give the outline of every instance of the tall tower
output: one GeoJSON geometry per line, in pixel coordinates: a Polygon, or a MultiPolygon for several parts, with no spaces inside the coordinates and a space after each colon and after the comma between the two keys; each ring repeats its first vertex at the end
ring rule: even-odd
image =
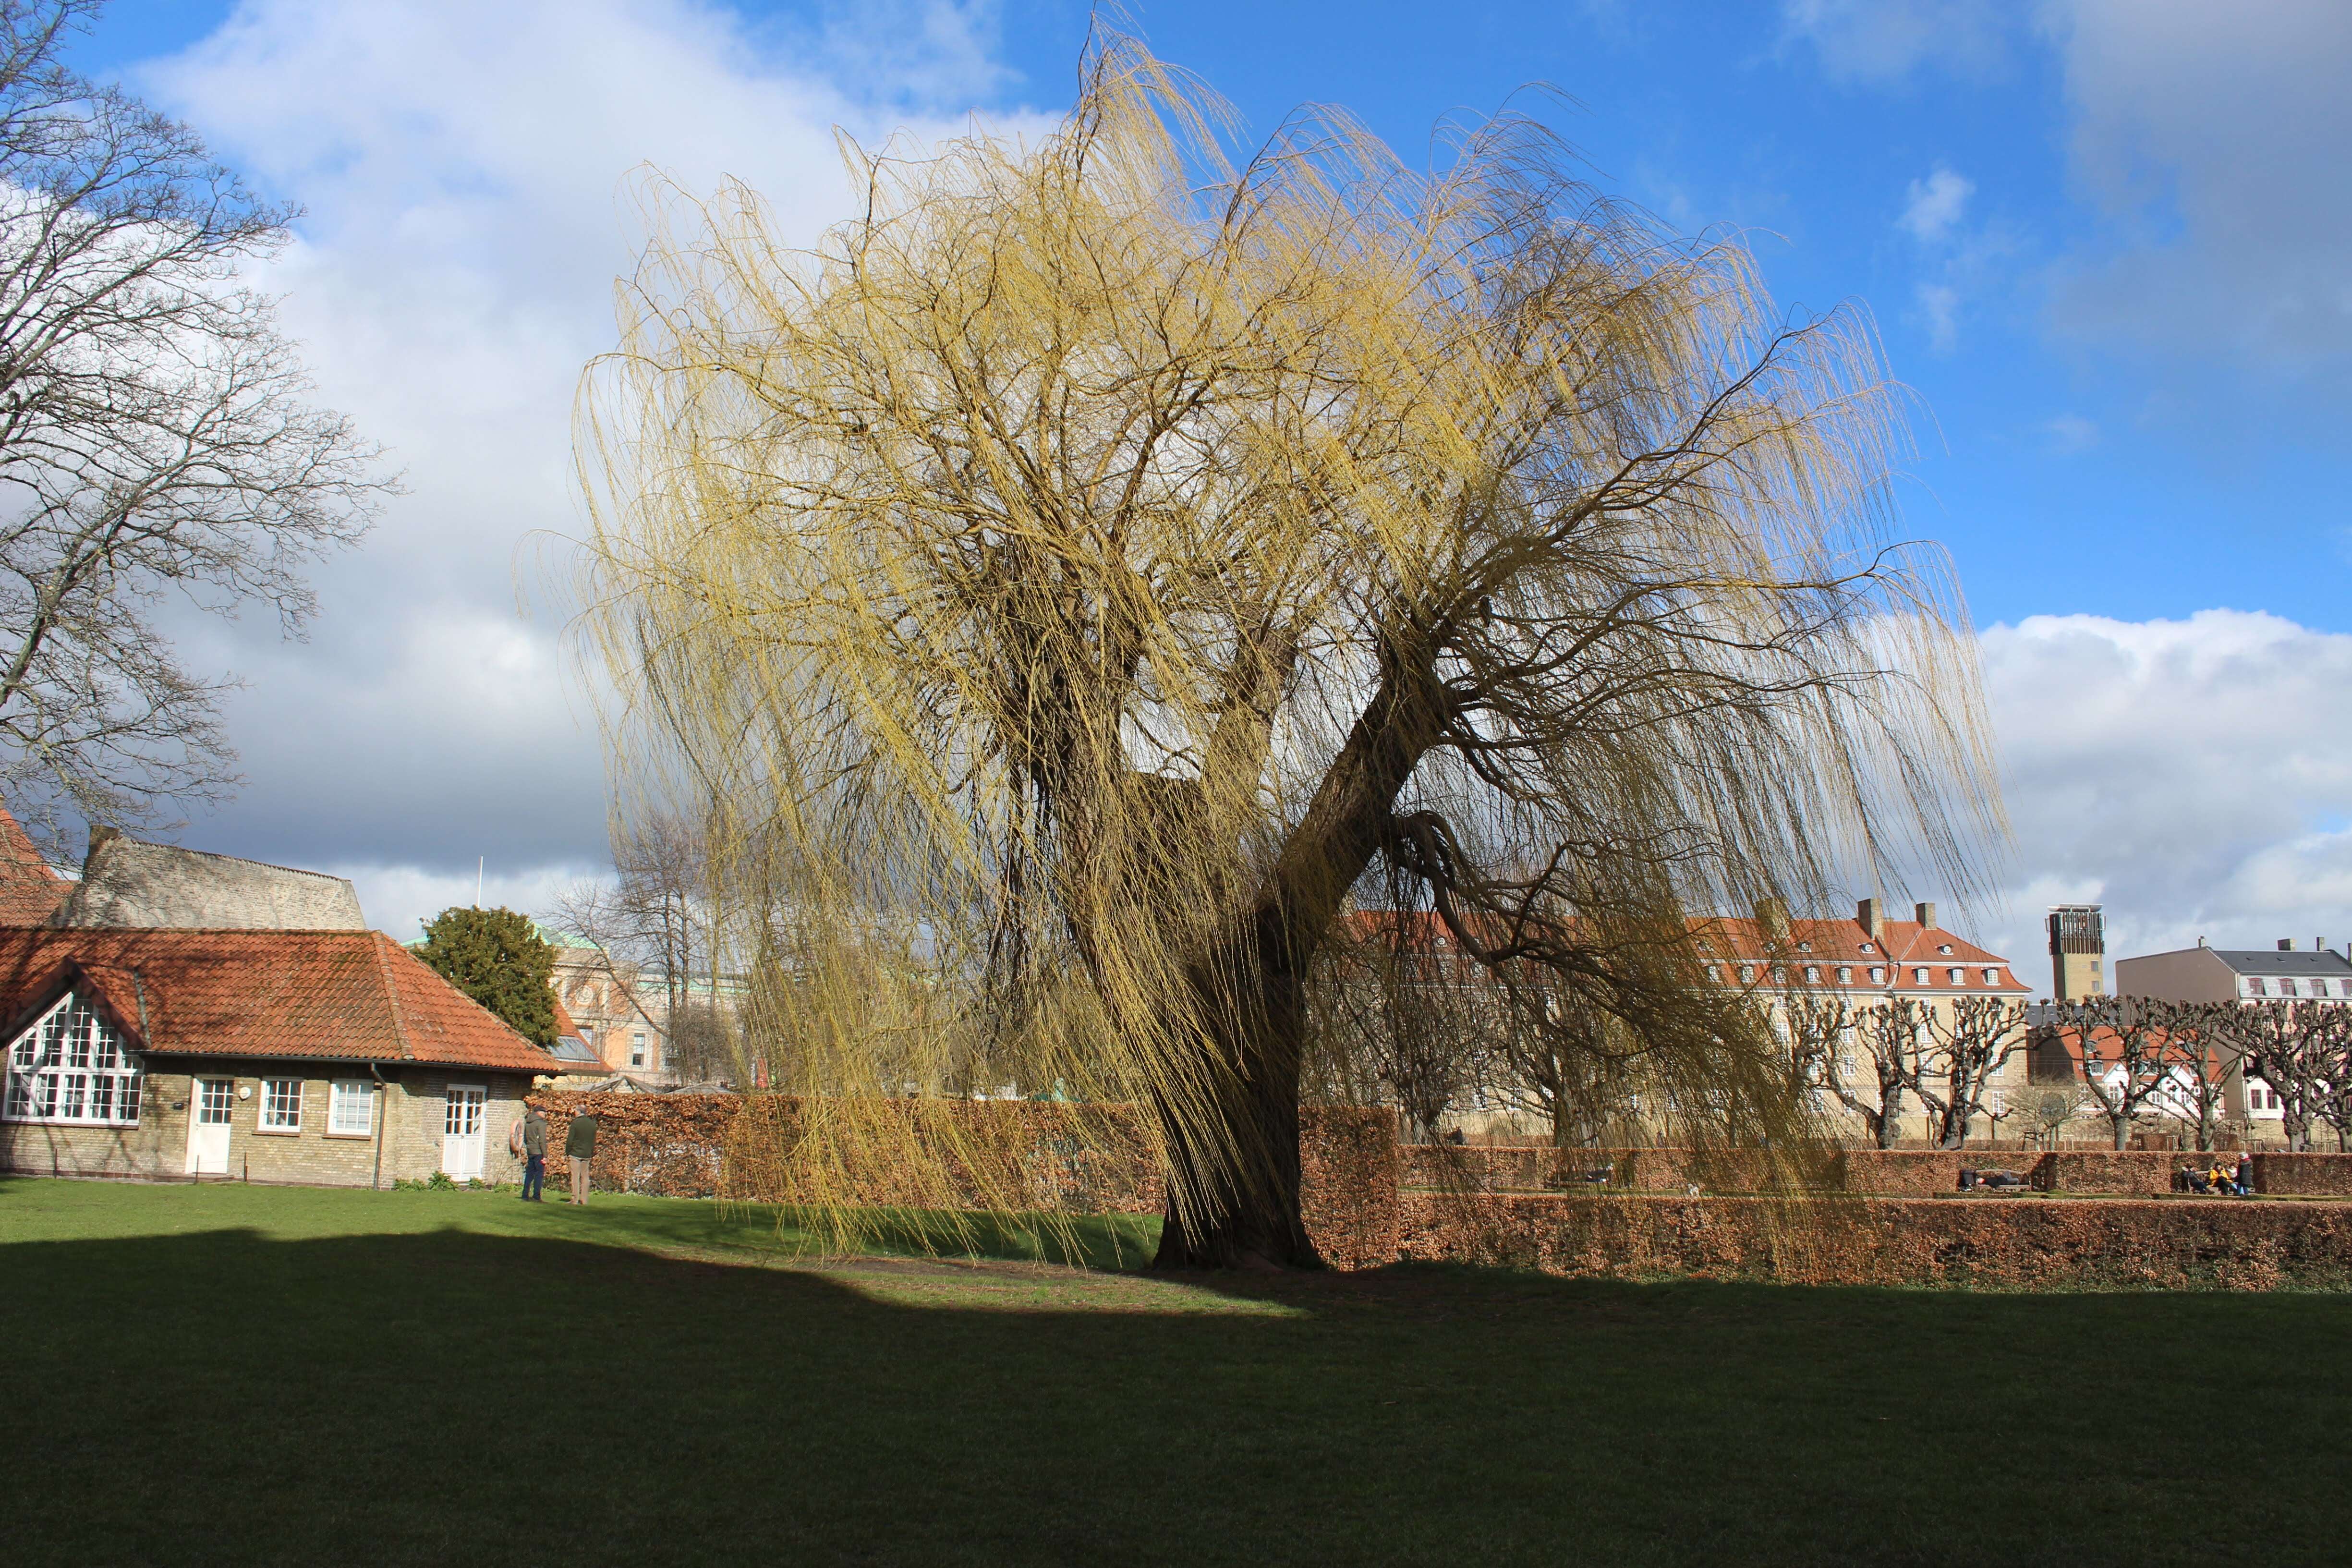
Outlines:
{"type": "Polygon", "coordinates": [[[2052,906],[2046,921],[2053,970],[2053,995],[2058,1001],[2076,1001],[2105,994],[2103,909],[2100,905],[2052,906]]]}

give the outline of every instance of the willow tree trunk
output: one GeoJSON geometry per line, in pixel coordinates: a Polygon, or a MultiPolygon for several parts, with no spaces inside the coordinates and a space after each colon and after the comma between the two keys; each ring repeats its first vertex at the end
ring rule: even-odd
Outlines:
{"type": "Polygon", "coordinates": [[[1201,1127],[1162,1107],[1161,1122],[1167,1148],[1168,1195],[1155,1268],[1290,1269],[1324,1267],[1302,1219],[1299,1090],[1306,1026],[1304,987],[1281,945],[1262,938],[1237,942],[1235,961],[1208,967],[1192,987],[1211,1035],[1204,1046],[1229,1067],[1218,1071],[1217,1126],[1201,1127]]]}

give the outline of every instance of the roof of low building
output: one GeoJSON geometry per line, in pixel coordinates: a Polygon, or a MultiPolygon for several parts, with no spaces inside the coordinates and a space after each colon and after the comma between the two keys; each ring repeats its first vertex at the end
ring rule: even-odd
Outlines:
{"type": "Polygon", "coordinates": [[[2352,974],[2352,963],[2342,954],[2330,950],[2312,951],[2242,950],[2205,949],[2241,975],[2316,976],[2342,977],[2352,974]]]}
{"type": "Polygon", "coordinates": [[[65,898],[53,923],[66,927],[362,931],[368,929],[352,885],[346,879],[224,855],[136,840],[119,834],[95,835],[80,879],[65,898]]]}
{"type": "Polygon", "coordinates": [[[383,933],[368,931],[18,929],[0,930],[0,1016],[10,1038],[68,989],[89,997],[137,1049],[156,1054],[426,1064],[549,1074],[561,1070],[556,1060],[383,933]]]}
{"type": "Polygon", "coordinates": [[[48,921],[74,886],[47,863],[20,824],[4,809],[0,809],[0,925],[40,925],[48,921]]]}

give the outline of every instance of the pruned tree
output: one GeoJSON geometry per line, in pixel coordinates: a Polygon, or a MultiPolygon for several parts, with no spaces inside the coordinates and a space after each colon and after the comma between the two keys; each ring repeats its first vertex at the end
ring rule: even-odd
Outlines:
{"type": "Polygon", "coordinates": [[[1900,997],[1849,1010],[1840,1002],[1831,1015],[1817,1002],[1803,1010],[1801,1026],[1793,1014],[1791,1033],[1812,1056],[1813,1069],[1822,1086],[1851,1112],[1861,1118],[1873,1142],[1879,1148],[1893,1148],[1899,1135],[1904,1097],[1920,1082],[1927,1042],[1923,1010],[1913,1000],[1900,997]],[[1856,1053],[1850,1068],[1848,1046],[1856,1053]]]}
{"type": "MultiPolygon", "coordinates": [[[[1910,1086],[1930,1117],[1936,1145],[1948,1150],[1964,1148],[1971,1122],[1987,1112],[1997,1079],[2011,1058],[2027,1047],[2029,1037],[2025,1009],[2006,998],[1990,996],[1956,997],[1947,1009],[1922,1008],[1927,1048],[1910,1086]]],[[[2004,1105],[1997,1115],[2009,1114],[2004,1105]]]]}
{"type": "MultiPolygon", "coordinates": [[[[1343,113],[1302,114],[1242,163],[1227,156],[1223,107],[1128,39],[1102,39],[1068,121],[1042,139],[975,135],[919,157],[847,153],[863,210],[809,252],[790,252],[748,190],[701,205],[654,186],[655,237],[622,296],[622,347],[590,369],[579,432],[591,510],[578,623],[611,672],[621,768],[694,774],[731,811],[723,881],[791,910],[793,936],[761,984],[793,983],[836,1058],[810,1076],[851,1082],[873,1008],[831,973],[836,930],[883,910],[926,931],[944,1014],[1015,1018],[1041,976],[1081,976],[1103,1026],[1064,1032],[1076,1091],[1153,1106],[1168,1179],[1162,1263],[1311,1265],[1298,1209],[1297,1099],[1316,962],[1352,888],[1398,881],[1476,964],[1559,969],[1633,1034],[1690,1135],[1793,1147],[1802,1131],[1779,1045],[1702,982],[1685,912],[1773,896],[1818,906],[1834,887],[1917,869],[1971,889],[1971,849],[1999,826],[1972,647],[1939,556],[1888,543],[1883,484],[1902,437],[1866,323],[1851,311],[1790,322],[1773,313],[1736,237],[1688,240],[1595,191],[1541,126],[1510,115],[1464,131],[1435,174],[1415,174],[1343,113]]],[[[894,1136],[845,1103],[839,1136],[894,1136]]]]}
{"type": "Polygon", "coordinates": [[[2164,1030],[2171,1058],[2170,1086],[2161,1098],[2165,1110],[2181,1123],[2197,1151],[2209,1152],[2215,1148],[2230,1085],[2240,1079],[2244,1064],[2244,1047],[2239,1032],[2228,1027],[2235,1004],[2182,1004],[2141,1002],[2155,1010],[2158,1026],[2164,1030]]]}
{"type": "Polygon", "coordinates": [[[1404,1112],[1409,1132],[1423,1142],[1437,1141],[1445,1114],[1485,1080],[1502,997],[1486,973],[1453,950],[1450,939],[1428,918],[1381,910],[1360,911],[1339,929],[1320,957],[1327,968],[1316,991],[1326,1037],[1369,1073],[1389,1100],[1404,1112]]]}
{"type": "Polygon", "coordinates": [[[2282,1001],[2242,1004],[2214,1016],[2216,1030],[2226,1035],[2244,1062],[2244,1069],[2266,1083],[2280,1101],[2283,1131],[2292,1152],[2307,1152],[2312,1124],[2319,1119],[2352,1026],[2341,1007],[2325,1003],[2282,1001]]]}
{"type": "Polygon", "coordinates": [[[2173,1078],[2173,1050],[2162,1010],[2140,998],[2102,997],[2051,1004],[2048,1027],[2057,1031],[2084,1092],[2108,1121],[2115,1149],[2126,1149],[2134,1121],[2165,1093],[2173,1078]],[[2069,1034],[2074,1037],[2071,1050],[2063,1042],[2069,1034]]]}
{"type": "Polygon", "coordinates": [[[100,9],[100,0],[0,0],[0,787],[16,816],[54,845],[64,816],[111,824],[152,818],[168,803],[217,798],[234,784],[234,753],[219,721],[218,700],[234,682],[187,669],[155,622],[167,595],[223,616],[266,606],[286,635],[299,635],[317,606],[303,572],[326,552],[358,541],[389,481],[343,416],[314,406],[294,348],[278,331],[272,302],[240,281],[240,270],[286,244],[294,210],[257,200],[190,131],[116,89],[89,82],[61,63],[65,45],[100,9]]]}

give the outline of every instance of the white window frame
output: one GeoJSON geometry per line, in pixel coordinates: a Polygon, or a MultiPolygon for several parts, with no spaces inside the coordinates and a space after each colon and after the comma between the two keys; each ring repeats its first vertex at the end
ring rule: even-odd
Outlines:
{"type": "Polygon", "coordinates": [[[144,1065],[88,1003],[69,991],[7,1045],[0,1086],[0,1120],[37,1124],[120,1127],[137,1125],[142,1109],[144,1065]]]}
{"type": "Polygon", "coordinates": [[[630,1065],[634,1067],[644,1067],[647,1059],[647,1039],[646,1031],[635,1030],[632,1032],[630,1065]]]}
{"type": "Polygon", "coordinates": [[[325,1131],[328,1136],[367,1137],[373,1133],[374,1090],[370,1079],[339,1079],[330,1081],[328,1116],[325,1131]],[[342,1124],[341,1117],[352,1099],[350,1091],[355,1091],[361,1113],[361,1125],[355,1128],[342,1124]]]}
{"type": "Polygon", "coordinates": [[[259,1133],[278,1135],[298,1134],[301,1131],[305,1080],[300,1078],[263,1078],[257,1112],[256,1131],[259,1133]],[[284,1108],[279,1100],[278,1091],[289,1085],[291,1089],[291,1121],[278,1119],[284,1108]]]}

